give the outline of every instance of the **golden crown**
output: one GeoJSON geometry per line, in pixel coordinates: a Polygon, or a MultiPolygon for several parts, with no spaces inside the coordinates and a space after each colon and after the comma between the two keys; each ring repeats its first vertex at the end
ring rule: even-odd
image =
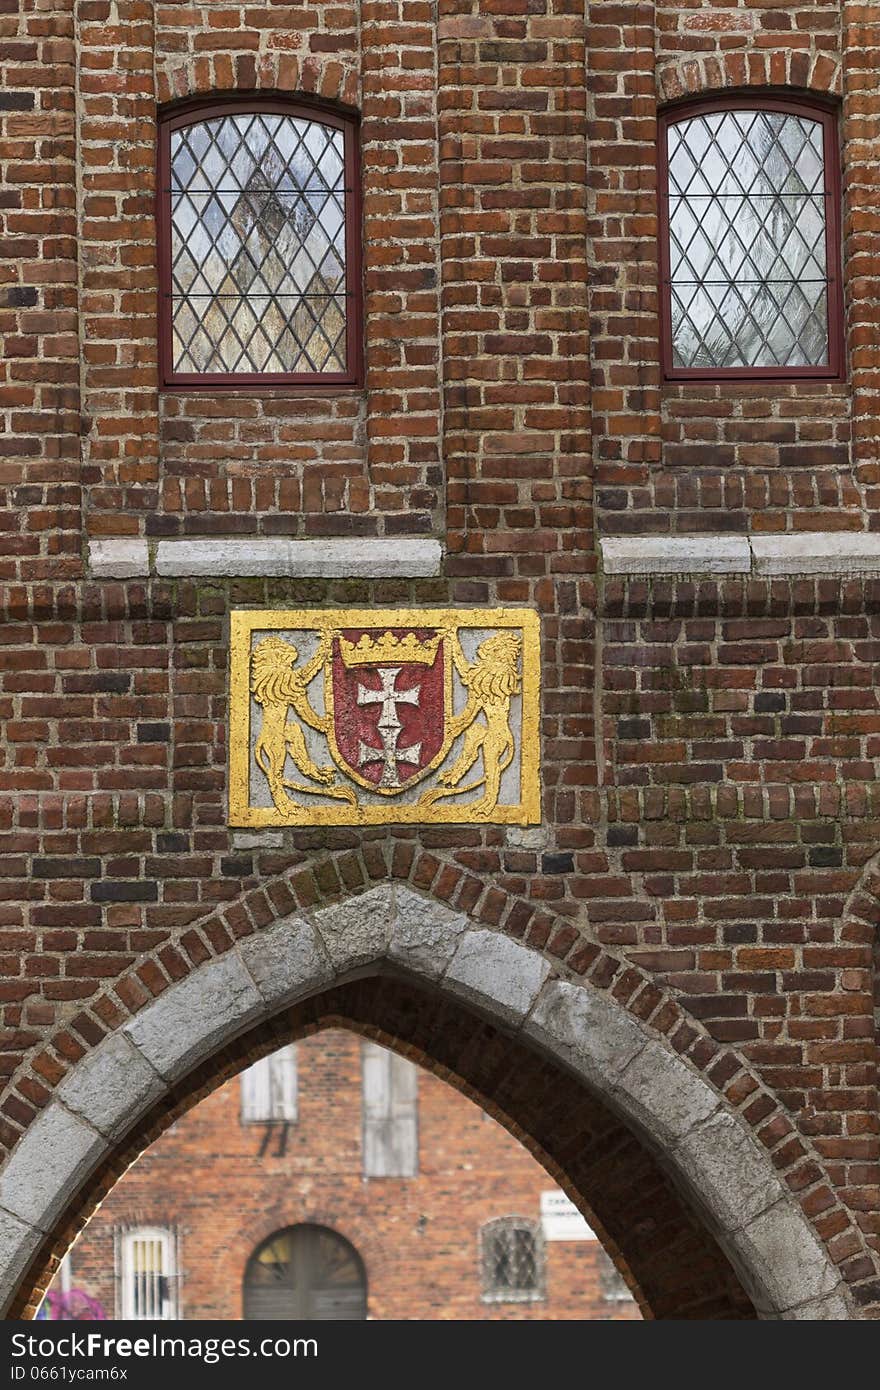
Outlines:
{"type": "Polygon", "coordinates": [[[340,647],[343,663],[348,667],[360,665],[401,665],[407,663],[432,665],[442,636],[442,632],[424,642],[419,640],[413,632],[407,633],[405,637],[399,638],[387,630],[381,637],[374,639],[364,633],[356,643],[340,637],[340,647]]]}

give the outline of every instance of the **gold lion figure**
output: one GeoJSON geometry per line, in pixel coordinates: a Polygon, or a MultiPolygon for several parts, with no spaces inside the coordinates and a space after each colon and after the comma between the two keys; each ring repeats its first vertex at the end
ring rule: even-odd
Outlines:
{"type": "Polygon", "coordinates": [[[330,716],[318,716],[309,702],[306,690],[328,659],[332,634],[323,635],[317,651],[310,661],[300,669],[294,669],[299,653],[294,645],[277,636],[266,637],[257,644],[252,655],[251,693],[262,708],[262,724],[255,746],[255,759],[266,777],[276,809],[288,818],[295,813],[297,806],[286,794],[286,789],[356,802],[355,794],[348,788],[334,786],[334,770],[331,766],[318,767],[308,752],[303,731],[299,724],[287,718],[291,706],[298,718],[311,728],[325,735],[330,727],[330,716]],[[319,785],[314,787],[288,780],[284,776],[285,763],[289,755],[299,772],[319,785]]]}
{"type": "Polygon", "coordinates": [[[451,645],[452,657],[460,679],[469,692],[465,709],[450,720],[450,731],[453,739],[465,734],[462,750],[450,769],[439,776],[440,785],[425,793],[419,804],[430,807],[443,797],[460,795],[484,786],[484,794],[467,809],[476,819],[489,819],[498,802],[502,774],[514,758],[515,744],[510,725],[510,700],[521,690],[518,665],[522,644],[520,634],[504,630],[480,643],[473,663],[467,662],[455,632],[444,634],[451,645]],[[483,761],[483,776],[463,786],[463,780],[481,754],[483,761]]]}

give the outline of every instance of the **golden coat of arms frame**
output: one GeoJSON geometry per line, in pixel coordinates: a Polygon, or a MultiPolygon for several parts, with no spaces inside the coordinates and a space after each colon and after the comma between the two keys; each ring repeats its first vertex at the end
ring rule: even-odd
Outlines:
{"type": "Polygon", "coordinates": [[[235,610],[231,615],[229,824],[239,827],[484,823],[528,825],[540,822],[540,619],[532,609],[371,609],[235,610]]]}

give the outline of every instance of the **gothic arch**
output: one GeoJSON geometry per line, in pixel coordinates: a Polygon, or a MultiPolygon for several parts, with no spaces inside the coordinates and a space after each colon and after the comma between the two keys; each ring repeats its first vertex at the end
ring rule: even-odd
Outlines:
{"type": "MultiPolygon", "coordinates": [[[[83,1189],[104,1164],[107,1172],[126,1141],[162,1101],[185,1105],[218,1083],[218,1060],[225,1049],[226,1075],[240,1068],[255,1037],[263,1052],[280,1040],[340,1021],[388,1041],[497,1102],[498,1113],[516,1116],[517,1097],[529,1068],[560,1138],[532,1143],[562,1180],[576,1163],[584,1135],[566,1130],[572,1081],[593,1107],[587,1128],[615,1119],[639,1150],[642,1174],[665,1173],[673,1210],[678,1194],[697,1212],[712,1250],[723,1250],[731,1280],[762,1317],[843,1318],[855,1316],[839,1272],[747,1124],[692,1063],[677,1054],[650,1025],[595,985],[565,979],[536,951],[400,884],[385,883],[329,907],[295,912],[248,936],[162,991],[72,1067],[0,1169],[0,1228],[3,1256],[0,1284],[5,1309],[22,1309],[18,1286],[43,1282],[55,1247],[70,1243],[58,1235],[83,1189]],[[462,1048],[450,1052],[444,1020],[464,1011],[478,1027],[462,1048]]],[[[124,1165],[150,1140],[141,1133],[124,1165]]],[[[613,1151],[599,1160],[614,1167],[613,1151]]],[[[674,1316],[674,1301],[659,1316],[674,1316]]],[[[605,1130],[598,1141],[614,1146],[605,1130]]]]}

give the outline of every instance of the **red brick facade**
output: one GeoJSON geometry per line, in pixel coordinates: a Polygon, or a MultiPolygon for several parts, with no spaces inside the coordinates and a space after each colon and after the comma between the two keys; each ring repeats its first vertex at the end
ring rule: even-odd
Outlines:
{"type": "Polygon", "coordinates": [[[298,1118],[290,1126],[240,1123],[240,1082],[229,1081],[186,1115],[145,1153],[102,1204],[71,1253],[71,1284],[97,1297],[111,1318],[120,1305],[114,1273],[116,1235],[137,1226],[173,1227],[178,1245],[179,1313],[184,1319],[240,1319],[246,1264],[260,1242],[275,1232],[303,1222],[329,1226],[353,1243],[366,1265],[368,1317],[380,1319],[631,1319],[639,1310],[604,1273],[602,1248],[596,1240],[546,1240],[543,1248],[544,1296],[533,1302],[484,1299],[479,1254],[480,1231],[486,1222],[515,1215],[540,1225],[540,1194],[554,1189],[546,1173],[498,1124],[439,1079],[421,1071],[418,1086],[418,1174],[411,1177],[363,1177],[360,1039],[332,1029],[298,1045],[298,1118]]]}
{"type": "MultiPolygon", "coordinates": [[[[880,575],[623,577],[601,572],[603,536],[880,531],[877,290],[880,3],[673,4],[508,0],[245,6],[23,0],[0,8],[0,254],[0,408],[0,712],[5,726],[0,779],[3,1071],[0,1143],[9,1152],[77,1061],[174,982],[285,914],[392,879],[528,945],[563,977],[617,1001],[705,1078],[751,1131],[824,1244],[860,1312],[880,1313],[880,1182],[874,1013],[880,840],[878,671],[880,575]],[[281,842],[240,849],[226,824],[229,609],[408,604],[531,606],[542,615],[542,829],[528,837],[493,828],[285,831],[281,842]],[[158,393],[154,181],[157,110],[194,96],[260,91],[334,103],[361,116],[366,381],[362,389],[158,393]],[[656,109],[691,93],[770,87],[830,98],[841,115],[846,382],[663,384],[658,361],[656,109]],[[97,579],[88,566],[90,539],[309,536],[437,537],[446,553],[436,580],[97,579]]],[[[559,1105],[563,1074],[442,1003],[424,1019],[405,994],[368,981],[283,1018],[274,1039],[339,1017],[384,1034],[503,1113],[581,1194],[654,1316],[751,1316],[739,1276],[655,1159],[612,1113],[572,1088],[570,1106],[590,1138],[575,1146],[559,1105]],[[651,1193],[658,1221],[636,1220],[626,1193],[651,1193]]],[[[66,1242],[115,1173],[175,1114],[268,1042],[264,1030],[178,1085],[45,1235],[13,1308],[32,1308],[66,1242]]]]}

